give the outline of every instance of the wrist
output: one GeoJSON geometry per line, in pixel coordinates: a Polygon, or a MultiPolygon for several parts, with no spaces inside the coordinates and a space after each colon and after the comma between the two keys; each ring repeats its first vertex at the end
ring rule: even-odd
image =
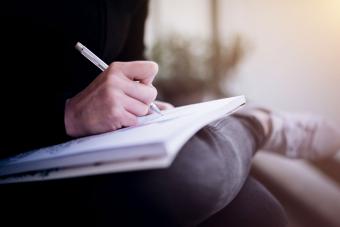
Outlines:
{"type": "Polygon", "coordinates": [[[74,109],[72,104],[72,100],[71,99],[67,99],[65,102],[64,120],[64,124],[66,133],[68,136],[75,137],[77,136],[76,129],[75,124],[74,126],[75,120],[74,113],[73,109],[74,109]]]}

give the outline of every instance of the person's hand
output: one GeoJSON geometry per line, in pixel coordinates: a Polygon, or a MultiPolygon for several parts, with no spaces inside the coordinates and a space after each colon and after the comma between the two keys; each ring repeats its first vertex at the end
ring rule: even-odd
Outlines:
{"type": "Polygon", "coordinates": [[[158,71],[158,64],[148,61],[136,61],[134,62],[114,62],[103,72],[86,88],[78,94],[66,102],[64,119],[66,132],[69,136],[77,137],[113,131],[122,127],[133,126],[137,124],[137,116],[142,116],[148,113],[150,104],[154,101],[157,95],[157,91],[152,84],[154,78],[158,71]]]}
{"type": "Polygon", "coordinates": [[[174,108],[175,107],[171,104],[166,102],[160,101],[156,100],[158,101],[154,101],[154,104],[161,110],[165,110],[174,108]]]}

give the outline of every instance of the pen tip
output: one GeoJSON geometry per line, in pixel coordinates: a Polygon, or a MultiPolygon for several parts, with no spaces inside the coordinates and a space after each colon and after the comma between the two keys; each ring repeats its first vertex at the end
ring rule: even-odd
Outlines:
{"type": "Polygon", "coordinates": [[[153,103],[151,103],[150,107],[152,110],[154,112],[158,114],[163,115],[163,114],[157,106],[153,103]]]}

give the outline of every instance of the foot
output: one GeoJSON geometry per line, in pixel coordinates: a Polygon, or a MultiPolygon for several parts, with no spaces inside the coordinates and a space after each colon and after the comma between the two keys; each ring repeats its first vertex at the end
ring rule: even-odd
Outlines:
{"type": "Polygon", "coordinates": [[[274,152],[282,154],[290,158],[300,158],[313,160],[322,159],[332,156],[337,152],[340,151],[340,126],[336,127],[336,124],[316,115],[281,113],[268,110],[264,108],[250,108],[244,111],[246,115],[251,115],[252,119],[256,119],[263,129],[264,137],[262,145],[260,149],[274,152]]]}

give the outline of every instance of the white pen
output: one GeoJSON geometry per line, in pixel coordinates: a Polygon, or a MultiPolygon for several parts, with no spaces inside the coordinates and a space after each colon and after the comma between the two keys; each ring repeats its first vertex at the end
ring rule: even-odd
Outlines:
{"type": "MultiPolygon", "coordinates": [[[[90,61],[103,71],[108,68],[108,65],[103,61],[87,48],[79,42],[77,42],[77,43],[75,46],[76,49],[84,56],[90,61]]],[[[157,106],[153,103],[151,103],[150,106],[150,108],[152,111],[157,113],[163,115],[157,106]]]]}

